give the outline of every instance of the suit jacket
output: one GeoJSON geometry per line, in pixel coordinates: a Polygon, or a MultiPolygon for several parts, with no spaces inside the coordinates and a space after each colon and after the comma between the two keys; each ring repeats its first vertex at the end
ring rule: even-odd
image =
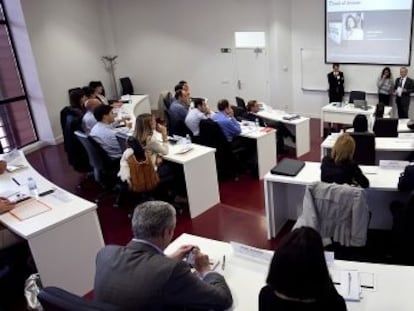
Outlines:
{"type": "Polygon", "coordinates": [[[140,242],[132,241],[125,247],[110,245],[100,250],[96,259],[96,269],[94,295],[97,300],[119,306],[124,310],[143,310],[147,311],[164,310],[184,310],[188,308],[199,308],[219,310],[229,308],[232,304],[232,295],[222,275],[215,272],[208,273],[202,280],[192,273],[187,263],[168,258],[149,245],[140,242]]]}
{"type": "Polygon", "coordinates": [[[343,96],[344,94],[344,76],[343,72],[340,71],[339,74],[339,79],[335,76],[334,76],[333,72],[331,72],[326,76],[328,77],[329,91],[330,96],[333,94],[338,94],[336,95],[343,96]]]}
{"type": "MultiPolygon", "coordinates": [[[[407,90],[405,91],[403,91],[401,95],[402,102],[404,99],[409,101],[410,97],[409,97],[412,92],[414,92],[414,82],[411,78],[407,77],[406,76],[406,81],[405,81],[403,89],[407,90]]],[[[395,82],[394,88],[396,91],[399,86],[400,80],[402,78],[398,77],[395,82]]]]}

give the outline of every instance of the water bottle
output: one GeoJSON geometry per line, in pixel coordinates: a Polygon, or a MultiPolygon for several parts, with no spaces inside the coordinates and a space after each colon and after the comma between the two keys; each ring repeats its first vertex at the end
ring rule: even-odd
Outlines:
{"type": "Polygon", "coordinates": [[[191,145],[192,141],[191,142],[191,138],[189,134],[186,134],[186,145],[191,145]]]}
{"type": "Polygon", "coordinates": [[[28,188],[30,195],[35,197],[38,198],[39,196],[37,185],[35,180],[31,177],[29,177],[27,181],[28,188]]]}
{"type": "Polygon", "coordinates": [[[255,119],[255,124],[256,128],[260,126],[260,123],[258,118],[255,119]]]}

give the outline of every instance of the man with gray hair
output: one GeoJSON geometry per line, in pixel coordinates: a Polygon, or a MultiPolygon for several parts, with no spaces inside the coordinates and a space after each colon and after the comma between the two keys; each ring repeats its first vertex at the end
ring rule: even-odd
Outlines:
{"type": "Polygon", "coordinates": [[[96,300],[119,306],[123,310],[188,310],[189,308],[222,310],[229,308],[232,304],[232,298],[231,293],[223,277],[219,273],[211,271],[208,256],[202,253],[192,245],[185,245],[169,256],[165,256],[163,252],[172,240],[176,223],[176,215],[175,210],[169,203],[158,201],[150,201],[138,205],[135,209],[132,221],[132,228],[134,239],[124,247],[112,245],[104,247],[97,255],[94,293],[96,300]],[[189,264],[182,260],[191,251],[195,254],[193,266],[197,272],[192,273],[189,264]]]}
{"type": "Polygon", "coordinates": [[[394,95],[396,95],[396,101],[398,113],[398,118],[409,118],[409,114],[410,94],[414,92],[414,81],[408,77],[408,69],[405,67],[400,67],[400,76],[396,79],[394,87],[394,95]]]}

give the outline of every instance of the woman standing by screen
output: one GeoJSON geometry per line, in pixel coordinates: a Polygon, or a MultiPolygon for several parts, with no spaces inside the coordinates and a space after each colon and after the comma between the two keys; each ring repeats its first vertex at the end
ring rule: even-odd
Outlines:
{"type": "Polygon", "coordinates": [[[394,82],[393,81],[391,72],[389,67],[385,67],[382,71],[381,76],[377,79],[378,95],[379,103],[381,103],[387,106],[390,104],[390,95],[392,94],[394,86],[394,82]]]}

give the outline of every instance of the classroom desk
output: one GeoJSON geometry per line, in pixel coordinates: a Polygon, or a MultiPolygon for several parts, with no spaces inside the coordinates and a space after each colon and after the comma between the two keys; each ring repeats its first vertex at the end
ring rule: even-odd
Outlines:
{"type": "Polygon", "coordinates": [[[263,179],[266,173],[272,169],[276,165],[277,159],[276,134],[276,130],[272,129],[265,133],[263,127],[247,126],[243,125],[243,121],[241,127],[242,132],[241,132],[240,136],[255,140],[256,144],[257,154],[259,179],[263,179]]]}
{"type": "MultiPolygon", "coordinates": [[[[321,108],[321,137],[323,137],[324,122],[346,124],[352,124],[355,117],[358,114],[366,115],[369,121],[371,119],[370,117],[374,114],[375,110],[375,106],[368,105],[369,109],[365,110],[359,108],[355,108],[353,104],[345,103],[343,107],[338,107],[335,103],[331,103],[321,108]]],[[[392,107],[386,106],[384,109],[384,116],[390,116],[392,112],[392,107]]]]}
{"type": "Polygon", "coordinates": [[[95,269],[95,258],[98,250],[105,246],[96,210],[96,204],[85,200],[70,193],[60,188],[46,179],[32,168],[22,153],[18,162],[26,165],[28,167],[12,173],[5,173],[0,176],[0,193],[7,190],[27,192],[27,177],[33,177],[37,184],[39,192],[51,189],[58,189],[59,196],[53,194],[41,197],[40,201],[48,205],[52,209],[44,213],[22,221],[8,213],[0,214],[0,222],[10,230],[27,241],[42,282],[43,286],[57,286],[76,294],[83,295],[93,289],[95,269]],[[12,181],[12,176],[22,184],[20,187],[12,181]],[[62,201],[62,195],[68,200],[62,201]]]}
{"type": "Polygon", "coordinates": [[[151,108],[149,99],[149,95],[130,95],[130,103],[123,103],[122,108],[130,114],[136,117],[141,114],[146,113],[151,113],[151,108]]]}
{"type": "MultiPolygon", "coordinates": [[[[375,137],[376,163],[378,164],[380,160],[406,160],[409,155],[414,151],[414,138],[380,137],[375,137]]],[[[339,135],[333,134],[335,135],[330,135],[322,142],[321,147],[321,157],[328,155],[334,144],[336,140],[339,135]]]]}
{"type": "MultiPolygon", "coordinates": [[[[268,239],[276,237],[279,232],[288,219],[296,220],[301,213],[304,194],[306,186],[312,183],[320,180],[320,162],[306,162],[304,168],[294,177],[275,175],[269,173],[265,176],[264,185],[266,218],[268,231],[268,239]]],[[[398,200],[407,201],[408,194],[398,192],[397,185],[402,169],[385,169],[375,166],[360,166],[370,183],[370,188],[367,189],[367,199],[370,211],[372,212],[372,217],[370,221],[370,228],[377,229],[391,229],[392,225],[392,216],[389,210],[389,204],[394,200],[398,200]]]]}
{"type": "Polygon", "coordinates": [[[215,150],[216,149],[196,144],[192,144],[193,149],[183,154],[178,154],[183,146],[178,144],[169,146],[169,153],[162,157],[166,160],[180,164],[183,166],[185,181],[186,185],[189,209],[191,218],[194,218],[220,202],[220,196],[218,186],[218,182],[215,159],[215,150]]]}
{"type": "MultiPolygon", "coordinates": [[[[199,246],[202,252],[208,254],[212,258],[216,258],[221,261],[224,254],[226,257],[225,267],[223,271],[220,263],[216,270],[224,276],[231,290],[234,303],[230,310],[243,311],[251,311],[258,310],[258,296],[261,288],[265,285],[265,281],[268,272],[269,264],[250,260],[235,256],[229,243],[214,240],[200,237],[188,234],[182,234],[168,246],[164,253],[169,254],[176,250],[180,246],[186,244],[193,244],[199,246]]],[[[414,310],[414,302],[411,295],[414,291],[414,285],[412,281],[414,278],[414,267],[406,266],[398,266],[366,263],[349,261],[335,260],[329,267],[330,270],[357,270],[361,272],[373,273],[375,275],[376,291],[362,288],[362,299],[358,302],[346,302],[348,311],[387,311],[391,310],[406,311],[410,311],[414,310]]]]}
{"type": "Polygon", "coordinates": [[[258,112],[257,115],[267,120],[269,120],[283,123],[288,129],[296,138],[295,149],[296,147],[296,157],[299,157],[309,152],[310,150],[310,119],[305,117],[301,117],[297,119],[291,120],[286,120],[282,118],[287,115],[285,112],[269,108],[267,108],[258,112]]]}
{"type": "Polygon", "coordinates": [[[398,133],[410,133],[414,132],[414,131],[408,128],[407,125],[407,123],[411,120],[409,119],[399,119],[398,121],[398,125],[397,129],[398,133]]]}

